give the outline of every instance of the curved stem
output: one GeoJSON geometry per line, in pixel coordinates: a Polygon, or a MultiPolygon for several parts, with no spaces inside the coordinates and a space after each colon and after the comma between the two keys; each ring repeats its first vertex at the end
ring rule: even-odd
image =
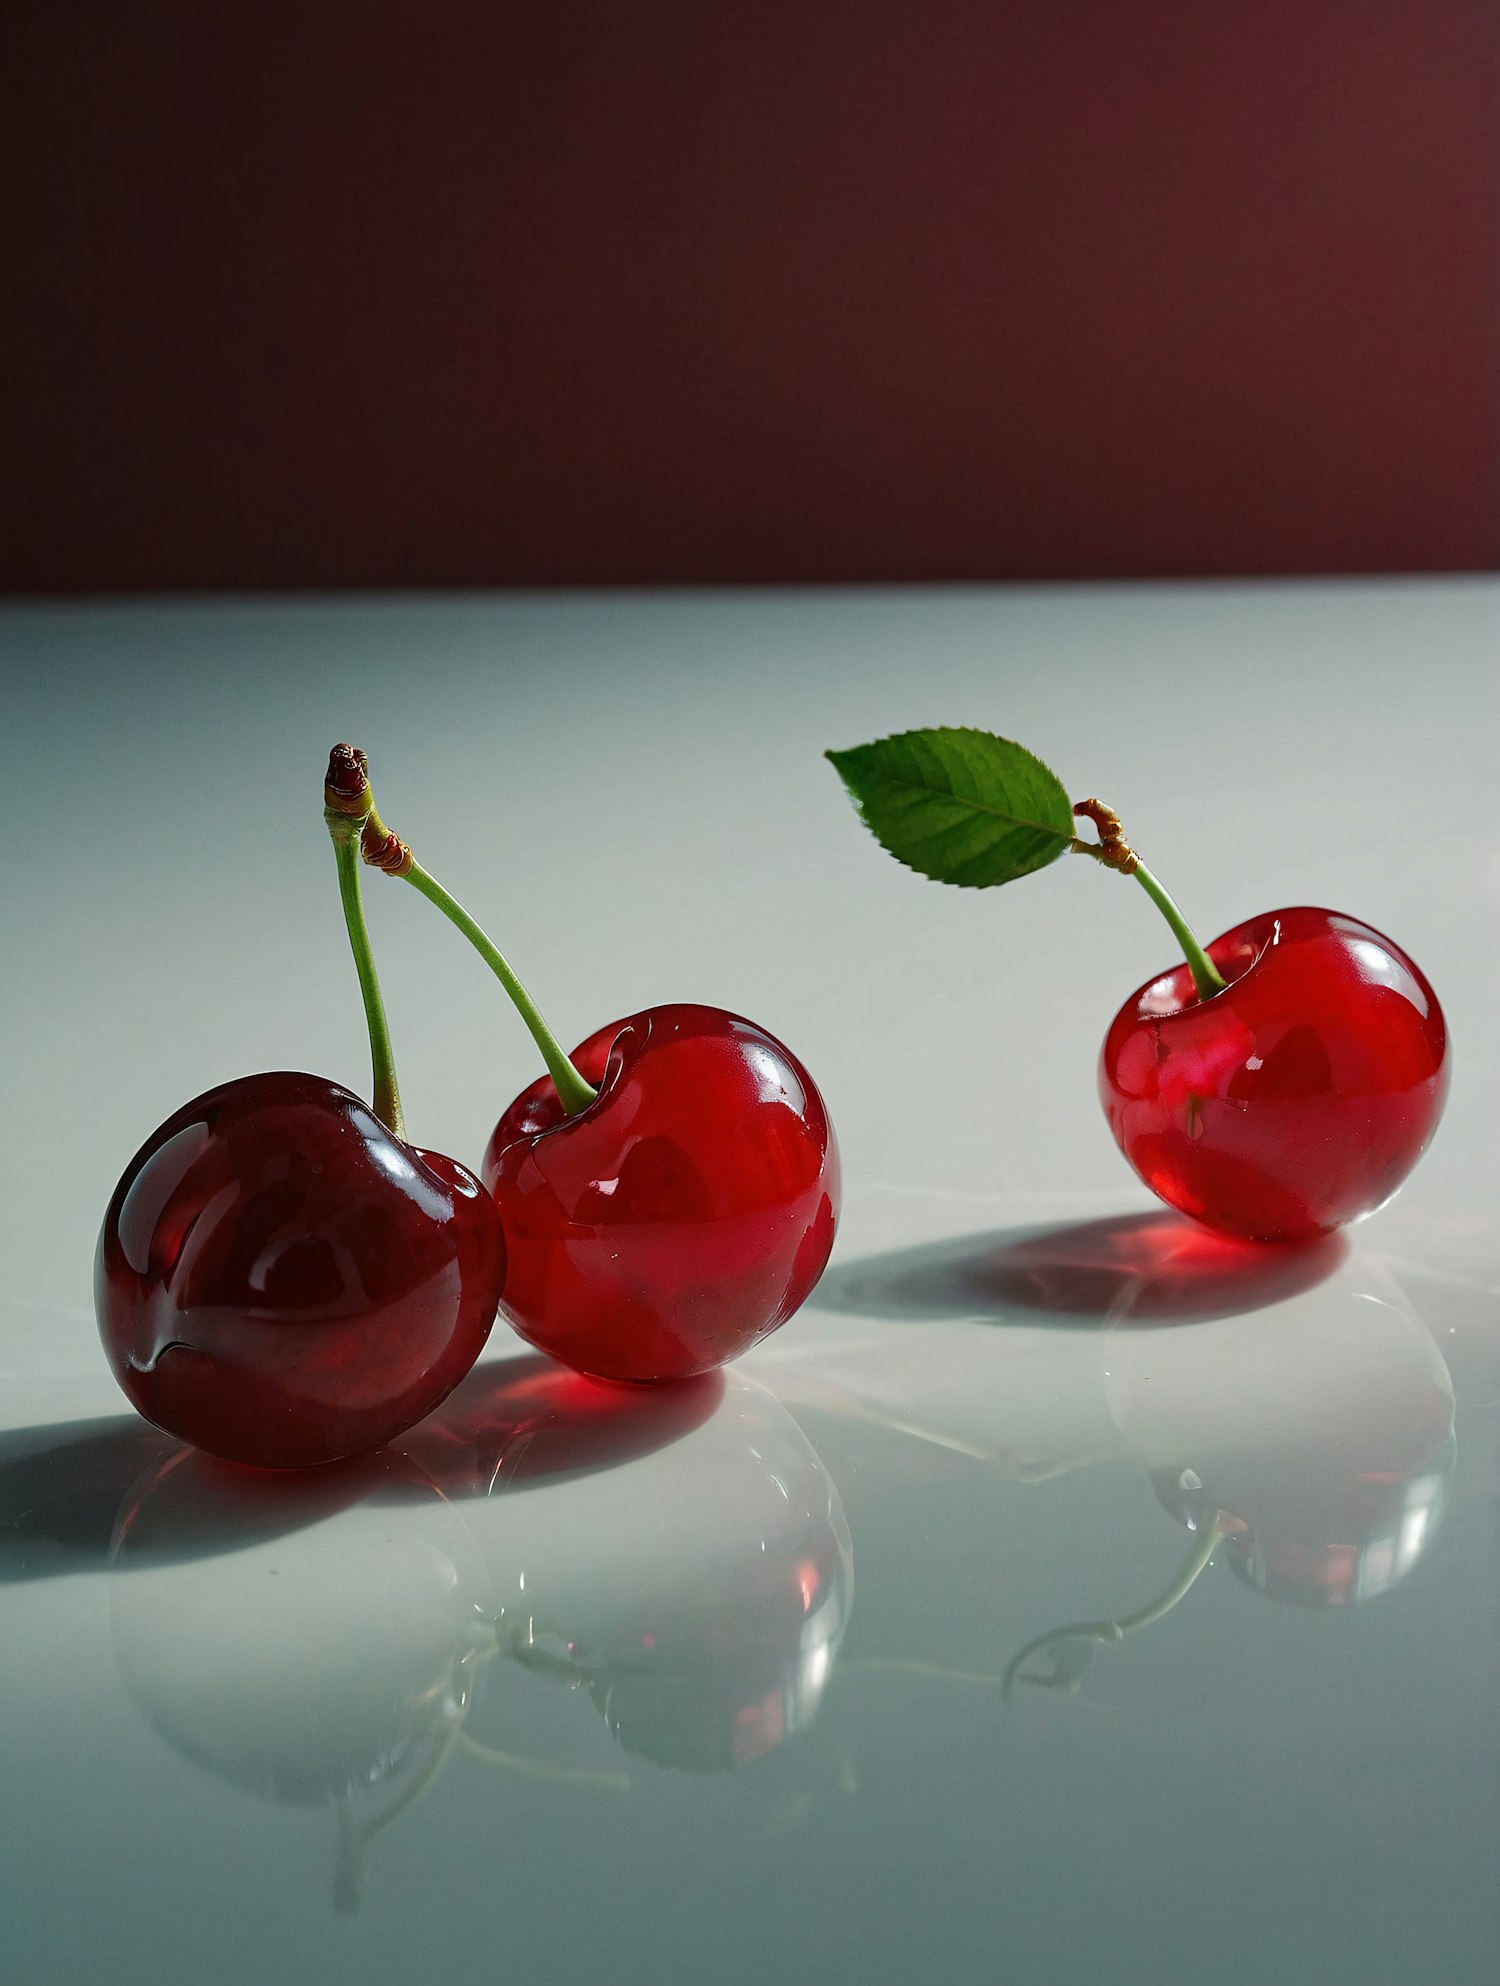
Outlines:
{"type": "Polygon", "coordinates": [[[1003,1680],[991,1671],[962,1670],[937,1661],[916,1657],[870,1655],[844,1659],[832,1669],[830,1680],[844,1680],[857,1672],[908,1675],[948,1682],[993,1687],[1003,1680]]]}
{"type": "Polygon", "coordinates": [[[365,918],[362,896],[359,840],[363,819],[329,810],[325,814],[336,856],[341,901],[363,1001],[371,1053],[374,1113],[397,1139],[406,1135],[387,1021],[365,918]]]}
{"type": "Polygon", "coordinates": [[[1164,916],[1184,953],[1200,1000],[1205,1000],[1225,988],[1226,983],[1169,895],[1144,864],[1137,863],[1133,875],[1164,916]]]}
{"type": "MultiPolygon", "coordinates": [[[[1050,1678],[1022,1675],[1022,1667],[1030,1657],[1069,1639],[1103,1645],[1118,1645],[1132,1633],[1155,1623],[1175,1608],[1206,1569],[1224,1535],[1222,1513],[1218,1511],[1204,1528],[1173,1581],[1162,1594],[1131,1614],[1117,1619],[1070,1623],[1036,1638],[1021,1649],[1007,1666],[1001,1685],[1007,1698],[1016,1680],[1023,1680],[1049,1684],[1050,1678]]],[[[1075,1694],[1081,1680],[1081,1676],[1064,1685],[1068,1694],[1075,1694]]]]}
{"type": "Polygon", "coordinates": [[[633,1788],[627,1774],[551,1765],[543,1761],[532,1760],[485,1744],[464,1732],[458,1740],[465,1754],[524,1777],[555,1785],[570,1785],[629,1794],[633,1788]]]}
{"type": "Polygon", "coordinates": [[[357,1908],[362,1898],[366,1865],[375,1838],[404,1812],[423,1798],[437,1781],[459,1741],[474,1698],[467,1674],[471,1661],[477,1669],[499,1653],[493,1645],[482,1645],[460,1658],[458,1684],[448,1707],[447,1720],[438,1744],[412,1780],[388,1805],[362,1824],[355,1819],[346,1791],[338,1797],[337,1808],[339,1852],[333,1893],[336,1907],[346,1914],[357,1908]]]}
{"type": "Polygon", "coordinates": [[[596,1100],[597,1091],[584,1080],[545,1022],[519,978],[479,924],[422,866],[414,861],[404,879],[435,905],[466,938],[489,966],[506,991],[538,1047],[563,1106],[572,1115],[596,1100]]]}
{"type": "Polygon", "coordinates": [[[1160,1619],[1178,1604],[1206,1568],[1223,1537],[1220,1514],[1216,1512],[1213,1521],[1204,1527],[1202,1535],[1185,1561],[1176,1580],[1159,1598],[1132,1614],[1122,1618],[1116,1622],[1121,1638],[1160,1619]]]}
{"type": "Polygon", "coordinates": [[[1075,1695],[1082,1679],[1073,1679],[1064,1686],[1049,1678],[1021,1675],[1022,1666],[1030,1657],[1066,1640],[1079,1640],[1102,1644],[1116,1644],[1123,1638],[1117,1623],[1110,1621],[1088,1621],[1068,1624],[1048,1632],[1025,1645],[1006,1667],[1002,1679],[1002,1693],[1008,1698],[1016,1679],[1041,1683],[1052,1688],[1063,1687],[1068,1695],[1075,1695]]]}
{"type": "MultiPolygon", "coordinates": [[[[450,920],[482,957],[503,986],[538,1047],[562,1105],[569,1114],[576,1114],[595,1100],[598,1092],[586,1082],[548,1027],[521,981],[476,920],[413,858],[411,850],[382,820],[371,797],[360,835],[360,849],[366,863],[410,883],[450,920]]],[[[364,792],[369,794],[367,768],[364,792]]]]}
{"type": "Polygon", "coordinates": [[[345,1794],[340,1796],[337,1805],[338,1848],[334,1882],[335,1907],[343,1914],[353,1913],[363,1899],[367,1862],[376,1837],[428,1792],[442,1772],[459,1741],[467,1708],[466,1701],[459,1709],[438,1744],[412,1781],[381,1811],[362,1824],[357,1821],[345,1794]]]}
{"type": "Polygon", "coordinates": [[[1117,813],[1094,796],[1073,804],[1073,816],[1090,820],[1098,835],[1097,843],[1075,838],[1069,844],[1071,852],[1084,854],[1121,874],[1134,875],[1163,915],[1183,951],[1201,1001],[1224,989],[1226,983],[1173,901],[1152,873],[1143,865],[1125,836],[1117,813]]]}

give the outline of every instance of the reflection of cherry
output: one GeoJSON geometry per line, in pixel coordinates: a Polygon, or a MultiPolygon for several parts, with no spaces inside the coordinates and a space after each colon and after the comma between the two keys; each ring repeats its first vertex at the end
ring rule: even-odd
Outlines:
{"type": "Polygon", "coordinates": [[[1164,1506],[1195,1538],[1178,1578],[1165,1594],[1121,1619],[1077,1622],[1035,1638],[1010,1662],[1006,1685],[1024,1679],[1072,1694],[1097,1650],[1163,1617],[1217,1557],[1267,1596],[1319,1606],[1358,1605],[1380,1595],[1409,1572],[1436,1534],[1454,1461],[1452,1386],[1437,1344],[1389,1286],[1383,1299],[1372,1266],[1351,1255],[1351,1272],[1273,1315],[1205,1323],[1192,1332],[1131,1331],[1111,1337],[1103,1380],[1113,1419],[1164,1506]]]}
{"type": "Polygon", "coordinates": [[[363,1855],[370,1839],[429,1783],[458,1737],[484,1655],[493,1646],[486,1567],[461,1518],[408,1461],[387,1454],[302,1475],[247,1473],[183,1450],[128,1496],[117,1527],[114,1571],[110,1591],[114,1650],[126,1686],[154,1729],[181,1756],[265,1799],[334,1809],[341,1846],[335,1897],[344,1908],[357,1902],[363,1855]],[[196,1555],[216,1528],[233,1547],[212,1558],[196,1555]],[[398,1494],[409,1505],[396,1526],[384,1502],[398,1494]]]}
{"type": "Polygon", "coordinates": [[[838,1160],[822,1099],[799,1062],[775,1039],[753,1024],[710,1007],[679,1005],[650,1009],[599,1031],[576,1050],[572,1062],[598,1095],[575,1116],[565,1112],[551,1078],[544,1076],[510,1106],[492,1136],[482,1172],[504,1218],[510,1259],[501,1308],[522,1335],[565,1363],[598,1377],[650,1381],[699,1373],[737,1356],[792,1315],[816,1283],[832,1246],[838,1195],[838,1160]]]}
{"type": "Polygon", "coordinates": [[[1167,1349],[1134,1332],[1113,1341],[1107,1390],[1117,1424],[1167,1509],[1191,1530],[1218,1515],[1227,1540],[1222,1557],[1270,1596],[1326,1606],[1367,1602],[1409,1572],[1438,1529],[1453,1460],[1451,1380],[1437,1345],[1395,1288],[1355,1255],[1348,1274],[1281,1315],[1206,1325],[1192,1334],[1174,1334],[1167,1349]]]}
{"type": "Polygon", "coordinates": [[[606,1474],[559,1477],[547,1443],[521,1445],[500,1474],[492,1501],[465,1511],[487,1551],[502,1606],[496,1626],[501,1646],[522,1668],[584,1687],[615,1738],[627,1750],[674,1769],[721,1772],[756,1759],[810,1722],[820,1702],[847,1622],[852,1594],[852,1551],[838,1492],[797,1424],[763,1388],[731,1375],[714,1414],[673,1444],[606,1474]],[[536,1472],[535,1494],[520,1496],[536,1472]]]}
{"type": "Polygon", "coordinates": [[[1151,1479],[1161,1502],[1187,1528],[1200,1529],[1207,1513],[1217,1513],[1227,1541],[1225,1556],[1238,1575],[1269,1597],[1323,1608],[1366,1604],[1409,1574],[1439,1527],[1454,1466],[1455,1444],[1450,1425],[1429,1428],[1416,1446],[1342,1455],[1280,1457],[1283,1467],[1213,1471],[1207,1483],[1193,1469],[1158,1471],[1151,1479]]]}
{"type": "Polygon", "coordinates": [[[1100,1090],[1111,1128],[1130,1163],[1158,1196],[1212,1226],[1255,1239],[1286,1240],[1316,1235],[1373,1210],[1391,1196],[1426,1147],[1442,1109],[1447,1081],[1445,1026],[1436,998],[1417,967],[1390,940],[1356,920],[1324,910],[1298,908],[1260,915],[1226,933],[1207,948],[1226,988],[1200,999],[1186,963],[1150,982],[1127,1001],[1108,1031],[1100,1062],[1100,1090]]]}
{"type": "Polygon", "coordinates": [[[106,1212],[98,1255],[97,1300],[101,1334],[118,1382],[139,1411],[158,1426],[214,1454],[263,1467],[303,1467],[375,1448],[428,1413],[474,1363],[492,1325],[504,1261],[503,1238],[493,1204],[461,1165],[403,1143],[353,1094],[318,1076],[281,1073],[248,1077],[208,1092],[169,1117],[127,1167],[106,1212]]]}

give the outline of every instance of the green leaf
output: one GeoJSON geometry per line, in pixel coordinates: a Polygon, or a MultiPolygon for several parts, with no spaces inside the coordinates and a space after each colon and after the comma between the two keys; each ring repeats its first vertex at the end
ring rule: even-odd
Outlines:
{"type": "Polygon", "coordinates": [[[1018,744],[979,729],[945,727],[907,732],[846,750],[827,752],[863,819],[884,847],[901,862],[931,879],[963,887],[998,886],[1045,866],[1067,851],[1075,833],[1070,798],[1052,770],[1018,744]]]}

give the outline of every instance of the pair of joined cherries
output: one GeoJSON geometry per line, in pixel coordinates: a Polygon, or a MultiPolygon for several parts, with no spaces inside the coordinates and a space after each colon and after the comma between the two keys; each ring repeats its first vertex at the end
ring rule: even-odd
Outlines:
{"type": "Polygon", "coordinates": [[[431,1413],[476,1362],[499,1308],[524,1338],[579,1371],[603,1380],[649,1382],[686,1378],[729,1361],[791,1316],[817,1282],[831,1250],[840,1195],[837,1147],[824,1103],[802,1064],[763,1028],[711,1006],[657,1005],[596,1032],[567,1058],[495,946],[375,813],[363,753],[342,745],[331,755],[324,802],[371,1041],[374,1107],[328,1079],[289,1071],[238,1078],[191,1101],[160,1126],[127,1167],[106,1211],[96,1264],[96,1304],[103,1343],[121,1387],[148,1421],[227,1460],[264,1468],[303,1468],[374,1450],[431,1413]],[[549,1070],[503,1112],[488,1146],[481,1173],[408,1142],[360,895],[361,860],[414,884],[470,938],[516,1001],[549,1070]]]}

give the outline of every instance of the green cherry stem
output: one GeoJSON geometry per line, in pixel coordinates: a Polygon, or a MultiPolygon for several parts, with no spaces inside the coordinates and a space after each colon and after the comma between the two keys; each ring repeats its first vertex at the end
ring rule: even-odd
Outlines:
{"type": "Polygon", "coordinates": [[[584,1080],[545,1022],[522,982],[477,921],[415,860],[405,879],[447,917],[483,958],[506,991],[531,1034],[543,1058],[563,1106],[571,1115],[580,1111],[595,1100],[598,1092],[584,1080]]]}
{"type": "Polygon", "coordinates": [[[364,1006],[372,1063],[372,1100],[375,1114],[393,1135],[404,1140],[405,1128],[388,1026],[364,912],[360,866],[360,836],[372,804],[365,775],[363,753],[342,744],[331,753],[325,788],[325,819],[335,851],[341,903],[364,1006]]]}
{"type": "Polygon", "coordinates": [[[1105,866],[1135,877],[1164,917],[1183,952],[1200,1000],[1207,1000],[1227,985],[1170,895],[1126,842],[1117,814],[1094,798],[1074,804],[1073,814],[1093,821],[1100,837],[1097,843],[1076,839],[1071,844],[1071,852],[1086,854],[1105,866]]]}
{"type": "Polygon", "coordinates": [[[1226,983],[1171,897],[1145,865],[1138,862],[1133,873],[1136,879],[1159,909],[1173,932],[1189,966],[1199,999],[1204,1001],[1225,988],[1226,983]]]}
{"type": "Polygon", "coordinates": [[[562,1106],[570,1115],[580,1112],[595,1100],[598,1092],[584,1080],[546,1023],[520,979],[481,926],[453,896],[413,858],[409,846],[386,827],[372,801],[362,827],[361,851],[366,862],[385,873],[405,880],[438,909],[465,936],[504,987],[541,1054],[562,1106]]]}

